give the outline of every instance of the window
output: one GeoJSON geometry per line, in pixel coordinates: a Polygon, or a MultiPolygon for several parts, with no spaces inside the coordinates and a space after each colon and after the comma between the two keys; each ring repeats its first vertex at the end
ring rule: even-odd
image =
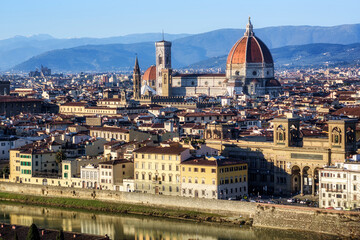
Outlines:
{"type": "Polygon", "coordinates": [[[195,179],[194,183],[197,184],[198,182],[198,178],[195,178],[195,179]]]}
{"type": "Polygon", "coordinates": [[[216,173],[216,169],[211,169],[212,174],[213,173],[216,173]]]}
{"type": "Polygon", "coordinates": [[[354,181],[358,180],[357,179],[357,176],[355,174],[353,177],[354,181]]]}
{"type": "Polygon", "coordinates": [[[202,184],[205,184],[205,178],[202,178],[202,184]]]}
{"type": "Polygon", "coordinates": [[[356,191],[357,187],[356,189],[356,185],[353,185],[353,190],[356,191]]]}
{"type": "Polygon", "coordinates": [[[186,178],[184,176],[183,178],[183,183],[187,182],[186,181],[186,178]]]}
{"type": "Polygon", "coordinates": [[[205,173],[205,168],[201,168],[201,172],[204,173],[205,173]]]}
{"type": "Polygon", "coordinates": [[[198,168],[194,168],[194,172],[198,172],[198,168]]]}
{"type": "Polygon", "coordinates": [[[64,178],[68,178],[68,173],[64,173],[64,178]]]}
{"type": "Polygon", "coordinates": [[[188,183],[192,183],[191,177],[188,178],[188,183]]]}
{"type": "MultiPolygon", "coordinates": [[[[65,165],[64,168],[65,170],[69,170],[69,165],[65,165]]],[[[37,163],[37,162],[36,161],[36,163],[37,163]]]]}
{"type": "Polygon", "coordinates": [[[166,165],[162,164],[162,170],[165,170],[165,166],[166,165]]]}

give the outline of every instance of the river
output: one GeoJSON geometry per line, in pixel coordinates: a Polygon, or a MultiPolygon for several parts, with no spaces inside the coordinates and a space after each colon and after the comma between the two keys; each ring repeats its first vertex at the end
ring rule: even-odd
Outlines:
{"type": "Polygon", "coordinates": [[[242,239],[246,240],[261,239],[267,240],[268,239],[292,239],[296,240],[311,239],[338,239],[333,236],[294,231],[265,229],[259,228],[237,227],[222,226],[218,224],[206,224],[142,216],[105,214],[103,213],[94,213],[45,207],[14,204],[0,203],[0,222],[28,226],[35,222],[38,227],[52,229],[58,229],[62,228],[65,231],[78,232],[99,235],[103,235],[107,234],[111,239],[154,240],[160,239],[169,240],[219,240],[242,239]]]}

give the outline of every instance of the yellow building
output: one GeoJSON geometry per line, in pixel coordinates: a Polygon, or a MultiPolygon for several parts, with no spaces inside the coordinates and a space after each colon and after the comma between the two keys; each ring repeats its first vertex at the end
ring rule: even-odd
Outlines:
{"type": "Polygon", "coordinates": [[[181,196],[190,197],[194,197],[216,199],[238,199],[246,195],[248,190],[247,164],[237,160],[231,160],[220,156],[218,157],[206,157],[191,159],[185,161],[181,163],[181,196]]]}
{"type": "Polygon", "coordinates": [[[180,180],[180,163],[191,157],[189,149],[183,147],[177,143],[172,143],[170,144],[162,144],[159,146],[146,146],[134,151],[134,164],[135,190],[140,192],[147,193],[170,195],[180,195],[180,189],[181,185],[180,180]]]}
{"type": "Polygon", "coordinates": [[[10,150],[10,181],[17,182],[26,182],[30,183],[32,177],[38,174],[47,175],[45,174],[55,175],[58,171],[58,165],[55,159],[56,153],[52,151],[41,149],[30,149],[25,146],[17,149],[10,150]]]}

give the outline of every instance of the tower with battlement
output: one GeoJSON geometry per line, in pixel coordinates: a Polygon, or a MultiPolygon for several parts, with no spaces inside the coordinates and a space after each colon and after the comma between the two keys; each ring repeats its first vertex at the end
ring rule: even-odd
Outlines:
{"type": "Polygon", "coordinates": [[[157,95],[162,96],[163,96],[163,79],[162,74],[164,69],[171,69],[171,42],[170,42],[163,40],[155,43],[156,51],[156,89],[157,95]]]}

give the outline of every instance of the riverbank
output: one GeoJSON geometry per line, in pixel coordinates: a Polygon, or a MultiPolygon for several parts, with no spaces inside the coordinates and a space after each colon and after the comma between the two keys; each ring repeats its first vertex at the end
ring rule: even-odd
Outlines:
{"type": "Polygon", "coordinates": [[[86,200],[70,198],[46,197],[41,197],[29,195],[10,193],[4,192],[0,192],[0,201],[7,203],[16,203],[27,204],[35,206],[44,206],[65,209],[83,210],[91,212],[95,211],[100,212],[122,214],[144,215],[149,216],[183,220],[190,221],[227,224],[230,225],[246,225],[250,226],[252,224],[252,220],[248,218],[223,216],[218,214],[207,213],[195,211],[179,209],[156,207],[137,204],[115,203],[96,200],[86,200]]]}
{"type": "Polygon", "coordinates": [[[360,239],[360,212],[339,211],[315,208],[291,206],[234,201],[159,195],[140,193],[85,189],[77,189],[66,187],[61,187],[14,183],[10,183],[0,182],[1,199],[9,201],[63,208],[70,208],[113,213],[124,213],[153,216],[157,217],[178,219],[190,221],[227,224],[235,226],[242,225],[250,225],[254,227],[304,231],[341,236],[350,237],[360,239]]]}

